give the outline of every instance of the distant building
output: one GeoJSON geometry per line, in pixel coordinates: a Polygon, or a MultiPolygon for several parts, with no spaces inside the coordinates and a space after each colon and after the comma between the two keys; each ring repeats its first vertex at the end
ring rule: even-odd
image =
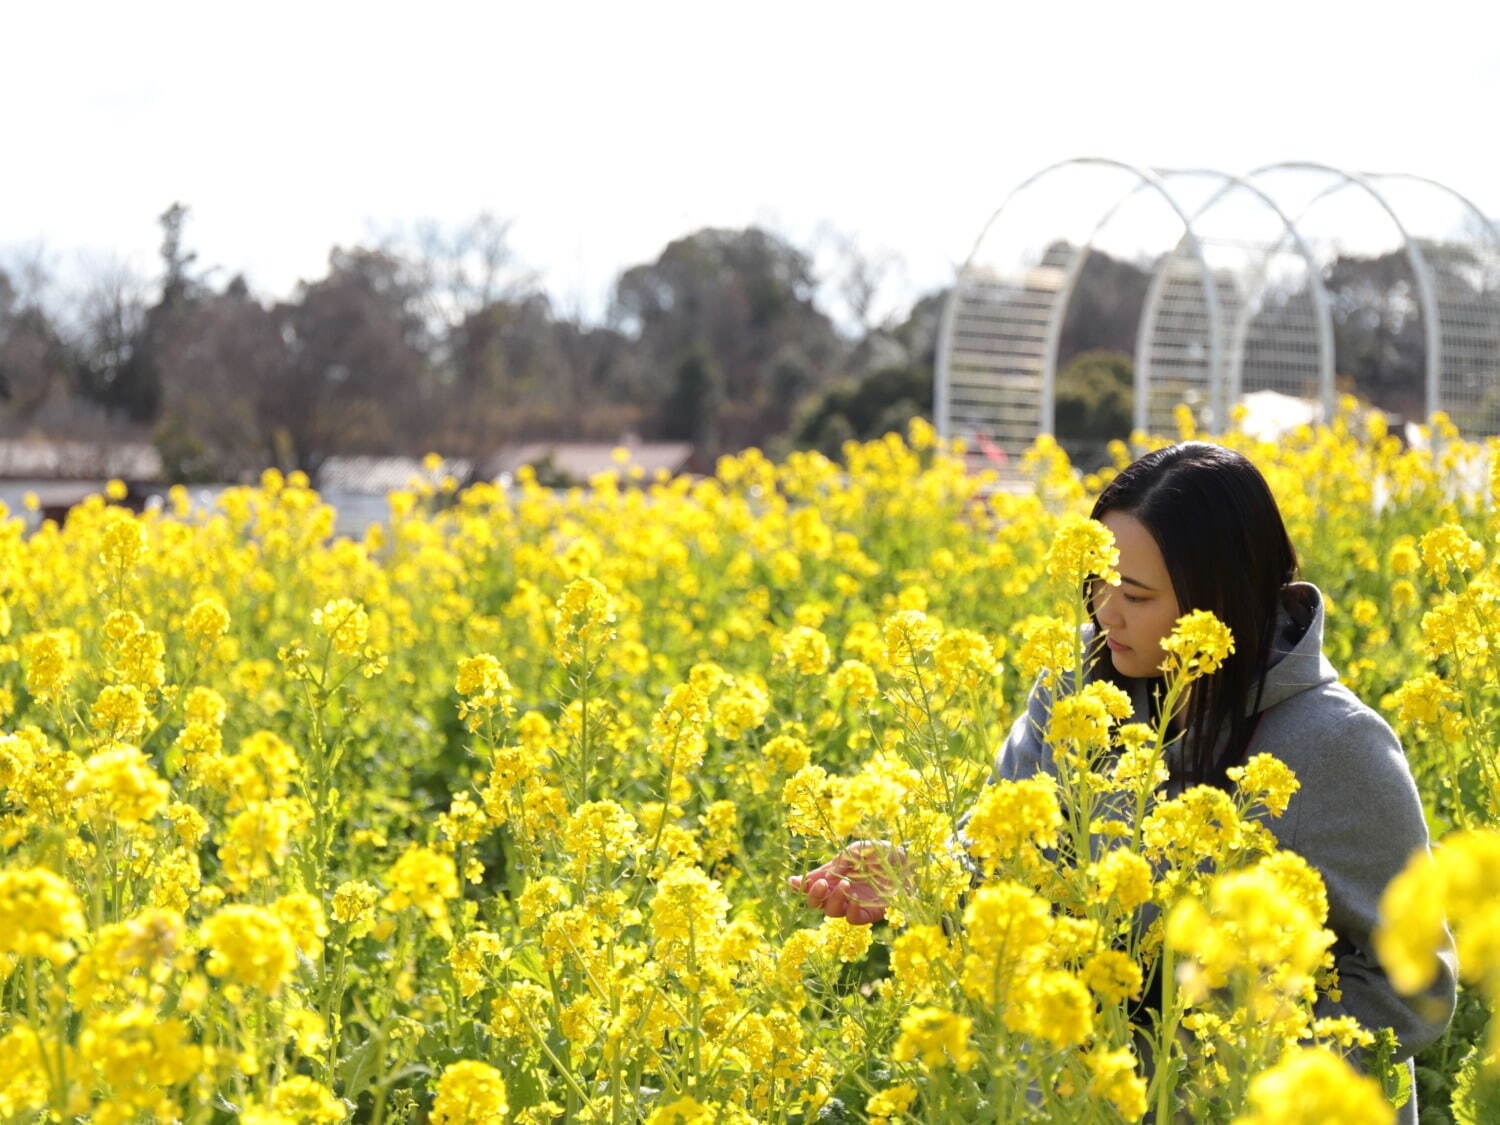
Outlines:
{"type": "Polygon", "coordinates": [[[661,468],[674,476],[684,472],[695,450],[691,442],[557,442],[539,441],[504,445],[490,458],[481,464],[480,478],[492,480],[505,476],[512,479],[522,466],[545,461],[550,454],[551,465],[559,473],[582,482],[595,474],[619,467],[613,459],[613,451],[622,445],[630,454],[628,465],[640,466],[649,479],[661,468]]]}
{"type": "Polygon", "coordinates": [[[159,482],[162,475],[162,461],[155,447],[147,442],[115,443],[22,438],[0,440],[0,480],[85,481],[119,479],[128,483],[159,482]]]}
{"type": "Polygon", "coordinates": [[[425,478],[436,483],[449,474],[462,483],[468,479],[473,469],[473,462],[467,459],[447,459],[435,473],[429,473],[424,467],[421,459],[401,456],[330,456],[322,464],[317,473],[317,488],[320,493],[337,493],[367,495],[384,495],[392,491],[408,488],[413,478],[425,478]]]}

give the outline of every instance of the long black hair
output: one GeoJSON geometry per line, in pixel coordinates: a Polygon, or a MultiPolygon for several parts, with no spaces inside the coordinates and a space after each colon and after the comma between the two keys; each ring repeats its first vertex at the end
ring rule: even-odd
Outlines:
{"type": "MultiPolygon", "coordinates": [[[[1210,610],[1232,633],[1235,649],[1214,673],[1195,681],[1189,696],[1180,758],[1185,785],[1208,784],[1228,789],[1225,769],[1244,760],[1272,649],[1280,590],[1298,578],[1298,562],[1273,495],[1261,472],[1242,454],[1217,444],[1188,440],[1146,453],[1118,473],[1099,494],[1091,515],[1097,520],[1110,510],[1133,516],[1147,529],[1160,549],[1181,614],[1196,610],[1210,610]],[[1227,720],[1230,734],[1223,755],[1214,760],[1214,743],[1227,720]],[[1244,713],[1253,688],[1255,707],[1244,713]]],[[[1094,654],[1093,674],[1130,691],[1131,678],[1119,672],[1103,650],[1094,654]]],[[[1163,691],[1151,690],[1149,723],[1158,722],[1163,691]]],[[[1103,632],[1093,609],[1090,581],[1083,593],[1097,635],[1103,632]]]]}

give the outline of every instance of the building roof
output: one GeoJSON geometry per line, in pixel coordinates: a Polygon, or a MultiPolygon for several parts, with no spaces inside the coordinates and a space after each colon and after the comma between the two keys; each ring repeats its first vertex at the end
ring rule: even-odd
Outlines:
{"type": "Polygon", "coordinates": [[[429,473],[418,458],[399,456],[330,456],[324,460],[317,473],[318,491],[335,491],[347,493],[379,495],[409,487],[413,477],[426,478],[436,484],[445,476],[451,475],[461,482],[468,478],[474,463],[467,459],[447,459],[435,473],[429,473]]]}
{"type": "Polygon", "coordinates": [[[544,460],[550,451],[554,468],[581,481],[595,474],[617,468],[612,453],[617,448],[625,448],[630,456],[628,464],[639,466],[649,475],[662,468],[673,474],[681,472],[693,453],[693,444],[685,442],[638,443],[599,442],[558,442],[536,441],[503,445],[483,465],[483,475],[491,479],[506,473],[513,474],[522,466],[544,460]]]}
{"type": "Polygon", "coordinates": [[[84,480],[117,478],[129,481],[156,481],[162,477],[162,461],[157,451],[149,442],[98,442],[24,439],[0,439],[0,479],[51,480],[84,480]]]}

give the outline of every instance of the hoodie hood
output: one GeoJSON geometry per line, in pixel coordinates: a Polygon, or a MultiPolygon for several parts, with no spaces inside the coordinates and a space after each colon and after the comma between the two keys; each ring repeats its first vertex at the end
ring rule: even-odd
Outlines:
{"type": "Polygon", "coordinates": [[[1324,599],[1319,588],[1309,581],[1294,581],[1281,588],[1271,654],[1260,704],[1256,709],[1253,687],[1243,712],[1248,715],[1263,711],[1306,690],[1338,680],[1338,674],[1323,652],[1324,622],[1324,599]]]}

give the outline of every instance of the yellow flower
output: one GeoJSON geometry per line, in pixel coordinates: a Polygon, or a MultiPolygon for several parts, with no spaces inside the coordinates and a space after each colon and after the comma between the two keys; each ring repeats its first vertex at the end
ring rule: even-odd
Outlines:
{"type": "Polygon", "coordinates": [[[802,676],[820,676],[825,673],[831,660],[831,650],[827,637],[818,629],[796,625],[781,636],[778,646],[778,657],[802,676]]]}
{"type": "Polygon", "coordinates": [[[906,1114],[916,1099],[917,1091],[914,1085],[909,1082],[904,1082],[897,1085],[878,1091],[867,1100],[865,1111],[870,1117],[872,1125],[889,1125],[891,1118],[906,1114]]]}
{"type": "Polygon", "coordinates": [[[586,657],[596,660],[615,635],[616,610],[613,601],[602,583],[591,577],[581,577],[570,582],[558,599],[553,612],[553,650],[558,660],[566,665],[586,657]]]}
{"type": "Polygon", "coordinates": [[[1437,974],[1437,951],[1445,942],[1443,928],[1446,921],[1453,927],[1460,974],[1467,981],[1476,983],[1500,978],[1500,908],[1495,904],[1494,887],[1500,883],[1500,830],[1478,829],[1452,833],[1437,844],[1432,852],[1419,848],[1381,894],[1379,920],[1371,936],[1376,954],[1398,992],[1413,994],[1427,987],[1437,974]]]}
{"type": "Polygon", "coordinates": [[[126,683],[135,685],[143,690],[160,690],[165,683],[164,640],[160,633],[143,629],[127,636],[120,642],[114,669],[115,674],[126,683]]]}
{"type": "Polygon", "coordinates": [[[1082,981],[1096,994],[1106,1001],[1119,1002],[1139,995],[1143,982],[1142,970],[1138,964],[1122,952],[1112,949],[1098,951],[1088,959],[1081,974],[1082,981]]]}
{"type": "Polygon", "coordinates": [[[19,1023],[0,1036],[0,1114],[20,1120],[30,1112],[43,1109],[47,1104],[50,1089],[49,1074],[50,1061],[45,1051],[51,1049],[38,1034],[24,1023],[19,1023]]]}
{"type": "Polygon", "coordinates": [[[1447,712],[1461,710],[1463,697],[1437,673],[1425,672],[1400,685],[1392,694],[1389,703],[1397,709],[1399,720],[1405,723],[1434,725],[1440,723],[1447,712]]]}
{"type": "Polygon", "coordinates": [[[313,624],[319,627],[329,636],[334,652],[342,656],[359,654],[369,637],[370,621],[363,606],[347,598],[329,600],[320,608],[313,611],[311,618],[313,624]]]}
{"type": "Polygon", "coordinates": [[[947,985],[953,970],[952,960],[953,952],[940,927],[932,925],[919,925],[909,927],[892,941],[890,960],[892,974],[901,987],[903,994],[922,1000],[933,998],[947,985]]]}
{"type": "Polygon", "coordinates": [[[569,868],[579,875],[596,866],[601,861],[614,862],[634,852],[638,846],[636,820],[617,802],[602,800],[582,803],[569,814],[562,828],[560,844],[570,857],[569,868]]]}
{"type": "Polygon", "coordinates": [[[687,775],[701,764],[707,747],[704,731],[710,715],[709,705],[703,694],[690,683],[681,683],[672,688],[651,720],[651,751],[678,778],[687,775]]]}
{"type": "Polygon", "coordinates": [[[1065,589],[1079,590],[1086,579],[1097,575],[1110,585],[1119,586],[1122,580],[1115,567],[1120,559],[1113,532],[1105,525],[1091,518],[1070,514],[1061,520],[1043,562],[1047,573],[1065,589]]]}
{"type": "Polygon", "coordinates": [[[1421,537],[1420,548],[1423,563],[1441,587],[1447,587],[1449,576],[1449,566],[1454,567],[1461,575],[1484,564],[1485,554],[1483,546],[1472,539],[1462,527],[1456,524],[1446,523],[1430,530],[1421,537]]]}
{"type": "Polygon", "coordinates": [[[299,1075],[284,1079],[272,1091],[270,1101],[273,1109],[301,1125],[335,1125],[347,1116],[346,1106],[325,1086],[309,1077],[299,1075]]]}
{"type": "Polygon", "coordinates": [[[934,660],[939,686],[953,694],[982,690],[994,667],[993,651],[988,641],[982,634],[970,629],[956,629],[944,635],[935,647],[934,660]]]}
{"type": "Polygon", "coordinates": [[[1024,637],[1016,653],[1016,664],[1020,674],[1026,681],[1032,681],[1041,676],[1046,687],[1055,684],[1062,673],[1072,669],[1077,655],[1078,636],[1071,624],[1058,618],[1032,616],[1022,620],[1020,627],[1024,637]]]}
{"type": "Polygon", "coordinates": [[[447,914],[446,900],[458,897],[459,887],[455,864],[453,858],[413,843],[388,870],[387,878],[393,887],[380,904],[386,910],[394,913],[412,905],[428,918],[437,934],[445,939],[451,938],[451,928],[447,914]]]}
{"type": "Polygon", "coordinates": [[[1127,1121],[1138,1121],[1147,1109],[1147,1083],[1136,1071],[1136,1061],[1133,1051],[1127,1046],[1111,1051],[1098,1046],[1083,1057],[1092,1076],[1088,1089],[1089,1095],[1109,1101],[1127,1121]]]}
{"type": "Polygon", "coordinates": [[[1190,896],[1179,901],[1166,919],[1165,939],[1169,947],[1191,955],[1202,969],[1193,988],[1184,988],[1190,1004],[1199,1002],[1198,989],[1225,987],[1232,974],[1245,973],[1255,978],[1270,974],[1287,991],[1301,992],[1303,982],[1319,967],[1335,936],[1323,926],[1326,899],[1319,893],[1309,901],[1308,887],[1318,880],[1315,871],[1293,853],[1284,853],[1217,876],[1211,884],[1208,905],[1190,896]]]}
{"type": "Polygon", "coordinates": [[[970,841],[969,851],[992,869],[997,862],[1015,857],[1023,847],[1033,846],[1043,848],[1055,847],[1063,820],[1056,793],[1056,782],[1049,774],[1040,773],[1020,781],[999,780],[985,787],[976,801],[963,831],[970,841]]]}
{"type": "Polygon", "coordinates": [[[1142,838],[1148,852],[1159,855],[1178,856],[1226,855],[1240,844],[1243,836],[1242,824],[1231,798],[1216,786],[1198,785],[1189,788],[1177,797],[1157,804],[1147,816],[1142,826],[1142,838]]]}
{"type": "Polygon", "coordinates": [[[440,1077],[430,1119],[433,1125],[501,1125],[509,1110],[508,1095],[501,1072],[483,1062],[464,1060],[448,1065],[440,1077]]]}
{"type": "Polygon", "coordinates": [[[770,710],[771,700],[763,684],[746,679],[738,679],[717,698],[713,711],[714,732],[728,742],[738,741],[748,731],[762,726],[770,710]]]}
{"type": "Polygon", "coordinates": [[[210,975],[255,988],[268,994],[275,995],[290,978],[296,967],[297,950],[293,936],[284,923],[271,911],[259,906],[236,904],[223,907],[205,921],[203,929],[204,942],[211,954],[206,968],[210,975]]]}
{"type": "Polygon", "coordinates": [[[670,1102],[656,1106],[646,1118],[646,1125],[749,1125],[756,1120],[739,1108],[710,1101],[705,1102],[684,1094],[670,1102]]]}
{"type": "Polygon", "coordinates": [[[723,925],[728,913],[729,903],[716,880],[711,879],[696,867],[677,865],[668,869],[657,882],[657,893],[650,910],[649,923],[650,932],[658,941],[705,944],[713,939],[723,925]]]}
{"type": "Polygon", "coordinates": [[[20,956],[39,956],[59,965],[74,955],[72,941],[82,937],[86,929],[80,900],[69,885],[53,872],[40,868],[0,871],[0,953],[11,953],[20,956]]]}
{"type": "Polygon", "coordinates": [[[67,978],[76,1009],[82,1010],[97,1003],[112,1002],[130,996],[146,998],[148,985],[160,987],[181,967],[183,956],[192,957],[181,912],[167,909],[149,909],[124,921],[102,926],[96,933],[91,947],[70,969],[67,978]]]}
{"type": "Polygon", "coordinates": [[[497,658],[486,653],[465,659],[459,664],[454,690],[463,697],[460,707],[460,716],[472,730],[476,729],[479,721],[490,712],[498,708],[507,719],[514,714],[514,689],[510,680],[497,658]]]}
{"type": "Polygon", "coordinates": [[[1112,724],[1133,713],[1129,698],[1118,686],[1105,681],[1089,683],[1081,692],[1058,699],[1052,708],[1045,734],[1048,743],[1055,746],[1068,742],[1075,743],[1085,751],[1103,749],[1109,745],[1112,724]]]}
{"type": "Polygon", "coordinates": [[[299,950],[315,959],[321,954],[323,940],[329,933],[320,902],[314,896],[306,892],[294,892],[280,897],[272,904],[272,910],[290,931],[299,950]]]}
{"type": "Polygon", "coordinates": [[[1244,766],[1231,767],[1225,771],[1230,780],[1237,782],[1240,792],[1263,805],[1272,816],[1279,816],[1284,813],[1292,795],[1300,788],[1300,783],[1288,766],[1278,758],[1266,753],[1260,753],[1250,757],[1244,766]]]}
{"type": "Polygon", "coordinates": [[[78,640],[72,630],[52,630],[26,635],[21,641],[26,674],[26,687],[28,692],[41,702],[49,701],[63,691],[73,673],[73,663],[78,654],[78,640]]]}
{"type": "Polygon", "coordinates": [[[829,678],[829,688],[835,692],[842,692],[844,700],[848,705],[855,706],[876,699],[879,693],[878,683],[875,672],[863,661],[851,659],[842,662],[829,678]]]}
{"type": "Polygon", "coordinates": [[[215,597],[203,599],[195,603],[185,619],[183,628],[186,635],[200,642],[207,642],[216,640],[228,631],[230,624],[230,616],[222,601],[215,597]]]}
{"type": "Polygon", "coordinates": [[[939,1007],[912,1008],[902,1017],[899,1036],[891,1052],[891,1058],[898,1063],[919,1059],[922,1067],[929,1070],[952,1064],[960,1072],[966,1072],[980,1056],[967,1044],[973,1020],[939,1007]]]}
{"type": "Polygon", "coordinates": [[[91,818],[107,816],[127,825],[150,819],[167,804],[169,785],[157,775],[149,760],[137,747],[119,746],[100,752],[87,759],[68,785],[68,792],[80,800],[85,815],[91,818]]]}
{"type": "Polygon", "coordinates": [[[922,664],[922,657],[935,649],[941,637],[941,630],[938,624],[920,609],[904,609],[890,616],[883,624],[884,656],[887,666],[899,674],[910,675],[922,664]]]}
{"type": "Polygon", "coordinates": [[[130,512],[119,509],[111,509],[101,534],[99,560],[108,569],[125,570],[133,567],[146,555],[147,545],[144,528],[130,512]]]}
{"type": "Polygon", "coordinates": [[[1190,681],[1217,671],[1226,657],[1235,651],[1233,638],[1228,628],[1207,610],[1195,610],[1178,618],[1170,636],[1161,642],[1161,648],[1169,654],[1161,668],[1168,676],[1190,681]]]}
{"type": "Polygon", "coordinates": [[[1087,1040],[1093,1028],[1094,1001],[1085,985],[1074,975],[1062,970],[1043,970],[1018,980],[1019,989],[1002,1016],[1007,1027],[1048,1041],[1059,1048],[1075,1046],[1087,1040]]]}
{"type": "MultiPolygon", "coordinates": [[[[140,1005],[117,1011],[90,1012],[79,1036],[79,1054],[96,1074],[95,1080],[110,1089],[112,1104],[138,1109],[159,1104],[165,1089],[187,1081],[202,1067],[203,1050],[191,1042],[191,1030],[185,1022],[176,1018],[163,1018],[155,1011],[140,1005]]],[[[121,1114],[116,1120],[129,1120],[133,1115],[121,1114]]]]}
{"type": "Polygon", "coordinates": [[[971,895],[962,917],[971,952],[963,964],[960,984],[965,994],[980,1003],[1010,1005],[1012,985],[1053,960],[1055,951],[1051,947],[1054,927],[1048,902],[1028,888],[1008,880],[984,884],[971,895]]]}
{"type": "Polygon", "coordinates": [[[1090,901],[1104,905],[1113,900],[1123,909],[1131,910],[1150,899],[1152,887],[1152,870],[1150,864],[1142,857],[1122,847],[1113,848],[1101,859],[1089,867],[1090,901]]]}
{"type": "Polygon", "coordinates": [[[1237,1116],[1232,1125],[1392,1125],[1396,1116],[1375,1078],[1361,1074],[1339,1056],[1324,1047],[1292,1048],[1277,1065],[1252,1077],[1247,1093],[1248,1111],[1237,1116]]]}
{"type": "Polygon", "coordinates": [[[136,687],[128,685],[109,685],[102,689],[93,706],[90,717],[95,727],[103,733],[108,740],[133,741],[139,738],[150,716],[143,693],[136,687]]]}
{"type": "Polygon", "coordinates": [[[255,881],[267,878],[283,864],[290,852],[294,819],[291,805],[281,800],[251,801],[231,822],[225,838],[218,851],[227,878],[237,890],[246,890],[255,881]]]}
{"type": "Polygon", "coordinates": [[[485,985],[489,961],[499,956],[503,950],[498,935],[483,929],[475,929],[468,932],[449,949],[448,960],[464,997],[471,997],[485,985]]]}
{"type": "Polygon", "coordinates": [[[345,924],[357,923],[363,920],[368,920],[379,898],[379,890],[365,880],[353,880],[344,882],[335,890],[332,901],[332,912],[336,921],[345,924]]]}

